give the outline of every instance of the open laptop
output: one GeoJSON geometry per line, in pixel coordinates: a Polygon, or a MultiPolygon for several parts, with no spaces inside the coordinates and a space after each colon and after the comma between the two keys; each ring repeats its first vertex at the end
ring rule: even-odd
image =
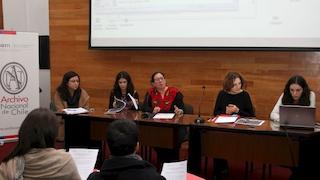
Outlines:
{"type": "Polygon", "coordinates": [[[306,129],[314,129],[315,123],[316,108],[314,107],[305,106],[289,105],[281,105],[280,108],[280,127],[306,129]]]}

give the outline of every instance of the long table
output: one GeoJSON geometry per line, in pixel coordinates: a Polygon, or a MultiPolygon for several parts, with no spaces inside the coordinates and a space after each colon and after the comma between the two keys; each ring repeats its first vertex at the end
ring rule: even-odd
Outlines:
{"type": "Polygon", "coordinates": [[[178,131],[180,127],[189,127],[188,171],[201,176],[201,157],[207,157],[222,158],[243,161],[247,161],[281,165],[290,167],[305,168],[311,167],[310,163],[316,163],[320,162],[320,156],[316,156],[320,151],[320,136],[318,132],[298,130],[290,130],[280,129],[278,124],[272,122],[267,120],[264,124],[258,127],[251,127],[243,125],[225,124],[216,124],[211,122],[207,122],[203,124],[194,124],[195,115],[189,115],[177,116],[171,120],[157,120],[150,118],[142,118],[142,113],[135,111],[126,111],[111,115],[107,115],[102,111],[95,111],[88,114],[72,115],[63,115],[65,122],[65,145],[67,149],[70,147],[92,147],[99,146],[99,141],[106,139],[106,131],[108,124],[117,119],[126,119],[133,120],[137,123],[140,132],[139,136],[140,144],[147,146],[167,148],[176,148],[178,144],[179,135],[178,131]]]}
{"type": "Polygon", "coordinates": [[[191,124],[189,133],[188,166],[188,171],[195,174],[201,174],[201,157],[207,157],[228,159],[233,160],[255,162],[280,165],[285,167],[289,167],[293,169],[299,169],[296,171],[302,174],[310,173],[313,168],[313,163],[318,163],[320,159],[318,155],[320,152],[320,133],[308,130],[281,129],[278,124],[271,121],[265,121],[263,125],[256,127],[251,127],[243,125],[206,123],[201,125],[195,124],[191,124]]]}
{"type": "Polygon", "coordinates": [[[106,140],[106,131],[109,124],[113,121],[119,119],[124,119],[133,120],[137,123],[139,130],[139,140],[141,145],[148,146],[166,148],[170,148],[172,149],[177,147],[179,143],[177,142],[179,138],[179,128],[184,127],[188,127],[191,122],[197,117],[193,115],[175,116],[174,119],[160,120],[149,118],[142,118],[142,112],[134,111],[125,111],[120,113],[114,114],[106,114],[102,111],[95,111],[88,114],[70,115],[62,115],[65,120],[65,146],[68,150],[69,147],[96,147],[97,141],[106,140]]]}

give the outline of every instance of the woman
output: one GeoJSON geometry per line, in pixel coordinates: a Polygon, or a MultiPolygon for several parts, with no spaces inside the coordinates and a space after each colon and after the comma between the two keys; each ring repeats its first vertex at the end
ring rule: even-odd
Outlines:
{"type": "Polygon", "coordinates": [[[40,108],[34,110],[29,113],[21,125],[19,132],[19,140],[17,145],[13,151],[4,159],[0,167],[0,179],[16,180],[25,179],[56,179],[67,180],[72,179],[74,180],[81,179],[71,155],[63,150],[58,150],[54,149],[55,140],[58,132],[58,124],[57,117],[49,109],[40,108]]]}
{"type": "MultiPolygon", "coordinates": [[[[152,74],[151,79],[152,88],[149,89],[145,96],[143,107],[143,111],[153,113],[153,114],[161,112],[162,113],[169,112],[174,113],[178,115],[182,115],[184,111],[184,107],[183,96],[181,92],[177,88],[173,87],[167,87],[166,81],[164,73],[160,72],[156,72],[152,74]]],[[[184,141],[186,136],[187,136],[187,132],[186,128],[178,128],[178,135],[179,135],[177,144],[176,148],[172,149],[162,148],[154,148],[157,153],[158,167],[164,162],[176,161],[179,160],[179,152],[181,143],[184,141]]]]}
{"type": "Polygon", "coordinates": [[[57,89],[57,91],[54,97],[54,103],[57,110],[57,111],[61,111],[66,108],[75,108],[82,107],[86,109],[89,109],[89,96],[87,92],[84,89],[80,88],[80,77],[77,73],[73,71],[68,71],[70,72],[65,73],[63,77],[63,79],[60,85],[57,89]]]}
{"type": "Polygon", "coordinates": [[[183,96],[182,94],[177,88],[173,87],[169,87],[167,86],[165,77],[164,73],[160,72],[156,72],[152,74],[151,79],[152,88],[149,89],[145,96],[144,102],[143,105],[143,111],[148,112],[156,113],[161,112],[173,112],[177,114],[183,114],[184,110],[183,96]]]}
{"type": "Polygon", "coordinates": [[[139,96],[137,92],[135,91],[133,83],[130,76],[127,72],[123,71],[122,71],[117,74],[113,88],[113,89],[110,94],[109,101],[109,109],[117,107],[117,102],[115,101],[115,97],[124,101],[125,103],[126,101],[126,105],[125,109],[135,110],[139,110],[137,109],[136,109],[132,100],[128,94],[129,94],[135,99],[137,106],[139,103],[139,96]]]}
{"type": "MultiPolygon", "coordinates": [[[[245,80],[243,78],[239,73],[235,72],[229,72],[226,76],[224,80],[223,86],[223,90],[220,91],[216,100],[214,111],[215,116],[222,114],[233,115],[239,115],[243,117],[254,117],[255,115],[254,109],[251,100],[249,93],[243,89],[245,84],[245,80]]],[[[215,179],[221,179],[222,175],[228,173],[228,162],[224,159],[214,158],[214,173],[215,179]]]]}
{"type": "Polygon", "coordinates": [[[213,114],[216,116],[217,115],[224,114],[231,115],[235,114],[239,115],[243,117],[253,117],[255,116],[254,107],[253,107],[249,93],[243,89],[245,82],[243,78],[239,73],[235,72],[229,72],[226,76],[223,85],[223,90],[220,91],[217,97],[213,114]]]}
{"type": "Polygon", "coordinates": [[[295,75],[290,78],[286,84],[283,92],[279,98],[270,115],[270,119],[274,121],[279,121],[279,109],[280,105],[295,105],[306,106],[315,107],[316,100],[315,95],[315,93],[309,89],[309,87],[307,83],[303,77],[298,75],[295,75]]]}

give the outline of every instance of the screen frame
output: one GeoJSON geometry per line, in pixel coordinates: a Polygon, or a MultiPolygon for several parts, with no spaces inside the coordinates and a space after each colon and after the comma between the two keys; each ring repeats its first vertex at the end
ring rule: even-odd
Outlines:
{"type": "Polygon", "coordinates": [[[88,48],[90,50],[154,50],[158,51],[165,50],[179,50],[184,51],[182,50],[193,51],[295,51],[316,52],[320,52],[320,47],[267,47],[239,46],[190,46],[186,47],[186,46],[182,47],[176,46],[92,46],[91,41],[91,26],[92,28],[91,15],[92,10],[91,8],[92,0],[89,0],[89,24],[88,29],[89,27],[88,48]]]}

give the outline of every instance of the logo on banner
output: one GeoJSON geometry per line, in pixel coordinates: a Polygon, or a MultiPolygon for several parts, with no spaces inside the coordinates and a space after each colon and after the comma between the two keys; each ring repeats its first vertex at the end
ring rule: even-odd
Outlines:
{"type": "Polygon", "coordinates": [[[7,64],[1,69],[0,78],[1,76],[1,81],[0,83],[2,87],[7,93],[12,94],[17,94],[24,90],[27,84],[28,78],[27,73],[25,69],[21,64],[15,62],[11,62],[7,64]]]}

